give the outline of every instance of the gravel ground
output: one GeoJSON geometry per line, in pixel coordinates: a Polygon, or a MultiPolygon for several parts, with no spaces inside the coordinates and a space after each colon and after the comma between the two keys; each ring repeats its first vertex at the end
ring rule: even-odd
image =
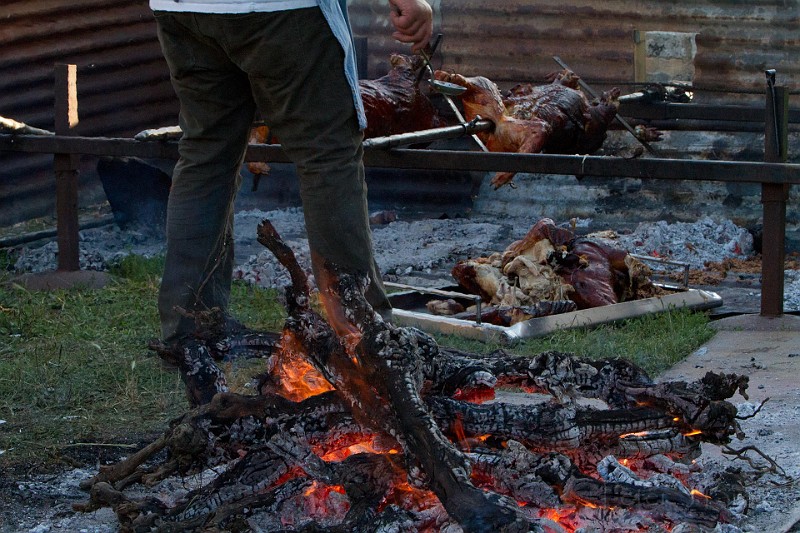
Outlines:
{"type": "MultiPolygon", "coordinates": [[[[451,285],[450,270],[457,260],[487,255],[494,251],[500,251],[527,232],[536,220],[507,217],[484,217],[478,215],[468,218],[445,218],[397,219],[390,223],[373,225],[373,236],[376,259],[385,280],[426,287],[451,285]]],[[[663,221],[644,223],[627,233],[602,232],[603,237],[614,234],[613,242],[631,253],[688,264],[692,269],[703,269],[704,264],[730,258],[745,258],[753,256],[753,239],[749,232],[728,220],[716,220],[706,217],[692,223],[667,223],[663,221]]],[[[304,237],[303,217],[301,208],[286,208],[271,211],[245,210],[238,212],[235,219],[236,277],[266,287],[281,288],[289,283],[288,276],[272,255],[255,240],[257,225],[265,218],[270,219],[284,239],[294,250],[301,265],[305,266],[311,279],[308,245],[304,237]]],[[[164,253],[163,235],[149,228],[129,228],[122,230],[115,225],[80,231],[80,267],[85,270],[107,270],[111,264],[130,253],[150,256],[164,253]]],[[[697,286],[720,294],[725,302],[724,312],[758,312],[760,288],[757,274],[750,273],[742,276],[731,276],[720,286],[697,286]]],[[[57,249],[55,240],[17,248],[14,252],[18,272],[40,272],[56,269],[57,249]]],[[[784,311],[791,312],[800,310],[800,271],[786,269],[784,284],[784,311]]],[[[592,220],[561,221],[565,226],[574,225],[577,233],[585,234],[592,220]]]]}

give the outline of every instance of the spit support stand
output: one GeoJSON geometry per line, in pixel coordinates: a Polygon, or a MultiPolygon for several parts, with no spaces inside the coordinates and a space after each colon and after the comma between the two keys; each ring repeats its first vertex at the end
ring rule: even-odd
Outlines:
{"type": "MultiPolygon", "coordinates": [[[[441,42],[443,35],[440,33],[433,44],[418,52],[426,65],[421,69],[417,82],[421,79],[423,72],[427,72],[429,79],[429,86],[436,92],[442,95],[459,122],[463,124],[467,123],[463,115],[458,107],[453,100],[452,96],[458,96],[467,91],[465,87],[452,83],[436,80],[431,62],[431,58],[441,42]]],[[[476,134],[472,134],[471,138],[483,152],[490,152],[487,147],[476,134]]],[[[475,118],[481,120],[480,115],[475,118]]]]}

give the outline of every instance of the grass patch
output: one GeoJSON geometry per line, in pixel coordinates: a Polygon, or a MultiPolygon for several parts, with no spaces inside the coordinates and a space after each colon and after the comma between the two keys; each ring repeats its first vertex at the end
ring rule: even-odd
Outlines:
{"type": "MultiPolygon", "coordinates": [[[[156,299],[163,265],[163,258],[147,259],[130,255],[113,268],[114,282],[104,289],[36,292],[14,285],[0,283],[0,416],[0,468],[17,465],[44,464],[58,457],[65,448],[86,443],[137,442],[165,429],[169,420],[188,409],[178,372],[162,368],[159,359],[146,348],[148,340],[159,336],[156,299]]],[[[633,361],[655,375],[693,351],[712,336],[705,314],[676,310],[588,330],[563,331],[544,338],[526,340],[508,350],[518,354],[535,354],[545,350],[558,350],[592,358],[622,357],[633,361]]],[[[231,313],[253,329],[278,331],[286,315],[276,292],[234,282],[231,300],[231,313]]],[[[440,344],[475,353],[485,353],[502,346],[440,336],[440,344]]],[[[229,382],[243,384],[262,367],[258,360],[230,369],[229,382]]]]}
{"type": "MultiPolygon", "coordinates": [[[[548,336],[525,340],[505,350],[518,354],[535,354],[550,350],[573,353],[593,360],[617,357],[633,361],[654,377],[684,358],[711,338],[715,332],[708,326],[709,319],[706,314],[683,309],[673,309],[662,313],[649,315],[587,329],[562,330],[548,336]]],[[[482,343],[452,336],[440,336],[436,338],[440,344],[472,353],[486,353],[504,347],[500,344],[482,343]]]]}
{"type": "MultiPolygon", "coordinates": [[[[0,419],[5,421],[0,427],[0,468],[14,464],[46,462],[54,458],[63,447],[79,443],[103,443],[129,441],[163,430],[170,419],[185,411],[187,404],[179,375],[173,370],[163,368],[155,354],[147,349],[147,341],[160,335],[156,304],[163,259],[147,259],[131,256],[113,268],[114,282],[102,290],[29,291],[18,285],[0,284],[0,419]]],[[[276,298],[276,292],[250,287],[237,283],[232,290],[233,312],[253,327],[274,330],[282,324],[284,312],[276,298]]]]}

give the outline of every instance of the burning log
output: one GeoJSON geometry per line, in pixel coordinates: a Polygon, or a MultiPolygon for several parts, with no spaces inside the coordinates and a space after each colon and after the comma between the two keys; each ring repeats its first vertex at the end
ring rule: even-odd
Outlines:
{"type": "MultiPolygon", "coordinates": [[[[675,476],[664,482],[646,479],[613,458],[638,466],[658,455],[679,459],[697,454],[700,441],[726,443],[738,430],[733,407],[724,400],[747,386],[746,377],[708,375],[702,382],[654,384],[642,370],[621,360],[587,361],[554,351],[527,358],[499,351],[484,357],[442,348],[419,330],[393,327],[371,310],[363,295],[367,279],[329,265],[330,291],[326,293],[329,321],[344,320],[345,324],[332,325],[312,308],[306,276],[268,221],[259,226],[258,241],[267,246],[290,272],[292,283],[286,298],[288,315],[280,341],[265,351],[267,371],[259,377],[255,395],[247,396],[221,390],[212,396],[190,393],[199,405],[175,421],[160,438],[119,464],[105,467],[81,485],[91,493],[82,510],[113,507],[124,531],[192,531],[209,529],[247,529],[246,518],[261,520],[259,528],[277,531],[565,531],[594,522],[601,507],[609,523],[687,523],[711,528],[726,516],[718,506],[693,496],[675,476]],[[169,504],[156,498],[132,498],[123,492],[134,483],[151,485],[170,475],[202,472],[211,478],[169,504]],[[549,402],[514,404],[493,399],[498,384],[547,395],[549,402]],[[606,403],[610,409],[581,405],[572,400],[588,397],[606,403]],[[167,458],[155,467],[146,464],[167,449],[167,458]]],[[[178,364],[183,374],[216,376],[214,357],[210,356],[178,364]]],[[[185,377],[186,387],[207,390],[206,384],[185,377]]]]}

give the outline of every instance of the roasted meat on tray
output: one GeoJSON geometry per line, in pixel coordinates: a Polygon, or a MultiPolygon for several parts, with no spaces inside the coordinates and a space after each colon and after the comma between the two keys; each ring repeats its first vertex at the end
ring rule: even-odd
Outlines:
{"type": "Polygon", "coordinates": [[[498,324],[504,326],[542,315],[542,302],[570,302],[548,307],[551,314],[602,306],[653,296],[659,291],[650,280],[651,271],[647,266],[622,249],[590,237],[577,237],[571,230],[557,226],[551,219],[545,218],[538,221],[523,238],[512,243],[505,251],[493,253],[489,256],[460,261],[452,270],[452,275],[466,292],[481,296],[482,301],[490,306],[519,309],[512,321],[504,320],[498,324]]]}

